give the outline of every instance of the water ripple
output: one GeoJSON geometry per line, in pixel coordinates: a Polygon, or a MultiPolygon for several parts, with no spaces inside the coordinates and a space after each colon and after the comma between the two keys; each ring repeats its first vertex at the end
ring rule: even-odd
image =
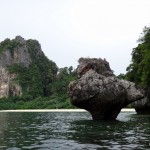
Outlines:
{"type": "Polygon", "coordinates": [[[133,149],[146,150],[150,149],[150,117],[140,116],[133,113],[121,113],[118,117],[116,121],[92,121],[90,115],[86,112],[59,112],[51,113],[53,112],[45,113],[22,113],[0,113],[0,150],[20,150],[24,149],[41,150],[63,150],[61,149],[70,150],[97,150],[104,149],[121,150],[133,149]]]}

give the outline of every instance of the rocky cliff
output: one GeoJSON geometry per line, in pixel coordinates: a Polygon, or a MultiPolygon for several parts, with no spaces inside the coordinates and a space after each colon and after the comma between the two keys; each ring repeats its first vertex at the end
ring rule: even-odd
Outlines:
{"type": "Polygon", "coordinates": [[[8,68],[10,66],[12,66],[16,64],[23,65],[21,66],[27,67],[31,64],[31,60],[26,44],[26,42],[22,37],[18,36],[12,41],[11,41],[8,39],[7,39],[0,44],[1,49],[0,60],[0,98],[4,97],[8,97],[9,95],[18,96],[22,95],[22,89],[20,85],[14,81],[17,76],[17,74],[13,73],[9,73],[8,68]],[[13,45],[17,44],[16,45],[16,46],[13,45]]]}
{"type": "Polygon", "coordinates": [[[79,65],[77,71],[78,75],[78,79],[70,83],[68,88],[68,92],[71,99],[71,103],[76,106],[80,108],[85,109],[90,112],[94,120],[109,120],[116,119],[118,115],[122,108],[135,101],[143,98],[143,94],[137,89],[136,88],[134,83],[128,81],[122,80],[117,79],[113,73],[109,66],[109,64],[106,60],[98,59],[92,58],[94,59],[86,58],[80,58],[79,61],[79,65]]]}
{"type": "Polygon", "coordinates": [[[47,59],[47,58],[42,51],[41,48],[40,44],[35,40],[26,40],[20,36],[17,36],[14,40],[7,39],[0,43],[0,98],[5,97],[13,96],[30,95],[35,96],[47,94],[48,96],[48,87],[47,87],[50,83],[52,79],[56,75],[57,71],[57,67],[55,63],[47,59]],[[47,72],[49,71],[50,73],[47,72]],[[32,92],[35,91],[37,92],[32,92]]]}

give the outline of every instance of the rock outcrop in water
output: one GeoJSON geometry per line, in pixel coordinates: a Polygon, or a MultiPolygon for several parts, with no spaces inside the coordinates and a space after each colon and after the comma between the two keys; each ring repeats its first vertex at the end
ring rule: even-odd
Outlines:
{"type": "Polygon", "coordinates": [[[116,119],[118,115],[122,108],[133,102],[143,98],[143,94],[137,89],[135,88],[135,84],[131,82],[117,79],[110,68],[109,64],[106,60],[98,59],[92,58],[94,59],[86,58],[80,58],[79,61],[79,65],[77,69],[78,78],[76,81],[72,81],[69,85],[68,90],[69,95],[71,99],[71,103],[76,106],[80,108],[84,109],[90,112],[94,120],[112,120],[116,119]]]}
{"type": "Polygon", "coordinates": [[[132,102],[132,107],[134,107],[137,113],[137,114],[141,114],[145,115],[143,114],[150,115],[150,102],[147,98],[146,96],[145,98],[144,98],[141,100],[137,101],[133,103],[132,102]]]}
{"type": "Polygon", "coordinates": [[[150,96],[149,92],[150,94],[150,89],[148,89],[143,93],[145,93],[145,97],[143,99],[136,101],[132,103],[132,107],[134,107],[138,115],[139,114],[145,115],[143,114],[148,115],[150,115],[150,96]]]}

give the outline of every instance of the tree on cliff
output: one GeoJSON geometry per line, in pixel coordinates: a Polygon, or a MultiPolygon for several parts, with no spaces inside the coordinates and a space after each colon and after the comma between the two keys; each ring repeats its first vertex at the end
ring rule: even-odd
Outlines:
{"type": "Polygon", "coordinates": [[[146,88],[150,87],[150,27],[145,27],[143,30],[142,36],[140,37],[138,41],[139,43],[137,47],[133,49],[132,54],[132,60],[131,64],[127,67],[127,71],[126,78],[131,81],[135,82],[136,84],[145,88],[146,88]]]}

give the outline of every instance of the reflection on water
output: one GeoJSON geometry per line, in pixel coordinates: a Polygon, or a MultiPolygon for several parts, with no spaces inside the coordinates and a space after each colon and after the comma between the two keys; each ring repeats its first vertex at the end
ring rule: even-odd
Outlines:
{"type": "Polygon", "coordinates": [[[85,150],[110,149],[118,150],[123,149],[125,150],[130,149],[140,150],[150,149],[150,116],[139,116],[132,113],[122,113],[118,116],[117,121],[92,121],[90,115],[86,112],[59,112],[51,113],[53,112],[39,113],[31,113],[27,112],[21,113],[6,113],[2,112],[4,113],[0,113],[0,150],[20,150],[24,149],[41,150],[46,150],[50,149],[55,150],[55,149],[66,150],[78,150],[87,149],[85,150]]]}

